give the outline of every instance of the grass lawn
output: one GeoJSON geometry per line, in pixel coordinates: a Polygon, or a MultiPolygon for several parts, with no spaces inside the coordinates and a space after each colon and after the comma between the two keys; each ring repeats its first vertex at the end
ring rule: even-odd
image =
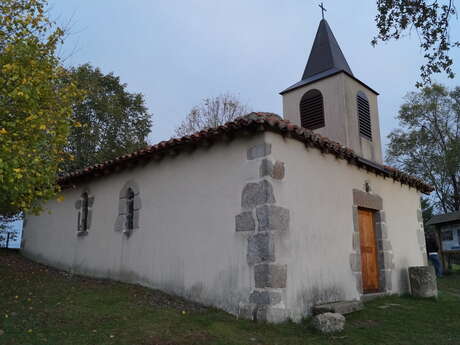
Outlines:
{"type": "Polygon", "coordinates": [[[348,316],[345,332],[332,336],[324,336],[309,328],[309,319],[300,324],[286,323],[278,326],[237,319],[229,314],[213,309],[206,308],[160,292],[133,285],[73,276],[29,261],[14,253],[0,251],[0,345],[30,345],[41,344],[64,345],[89,345],[118,344],[122,345],[225,344],[278,344],[282,345],[297,344],[392,344],[406,344],[429,345],[460,344],[460,272],[444,278],[439,281],[440,295],[438,300],[424,300],[407,297],[387,297],[367,303],[365,310],[348,316]]]}

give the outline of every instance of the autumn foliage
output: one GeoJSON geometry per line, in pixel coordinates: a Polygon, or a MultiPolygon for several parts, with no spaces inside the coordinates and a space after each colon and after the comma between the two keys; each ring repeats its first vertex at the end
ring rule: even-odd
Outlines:
{"type": "Polygon", "coordinates": [[[64,77],[67,72],[61,66],[55,50],[62,43],[63,31],[48,19],[46,11],[46,0],[2,0],[0,4],[0,214],[5,215],[15,213],[21,210],[28,212],[39,212],[43,201],[55,197],[58,190],[55,182],[59,172],[59,165],[65,158],[64,147],[72,123],[70,117],[72,110],[71,106],[78,94],[77,88],[64,77]]]}

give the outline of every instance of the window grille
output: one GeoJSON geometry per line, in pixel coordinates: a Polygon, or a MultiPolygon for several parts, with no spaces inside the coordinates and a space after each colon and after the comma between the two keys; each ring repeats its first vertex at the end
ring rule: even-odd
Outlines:
{"type": "Polygon", "coordinates": [[[371,141],[372,141],[372,129],[371,122],[370,109],[369,102],[366,96],[363,92],[359,92],[357,95],[358,123],[359,121],[359,132],[361,136],[371,141]]]}
{"type": "Polygon", "coordinates": [[[323,97],[320,91],[315,89],[309,91],[303,95],[300,104],[300,108],[301,126],[308,129],[312,130],[324,127],[325,126],[324,111],[323,97]]]}

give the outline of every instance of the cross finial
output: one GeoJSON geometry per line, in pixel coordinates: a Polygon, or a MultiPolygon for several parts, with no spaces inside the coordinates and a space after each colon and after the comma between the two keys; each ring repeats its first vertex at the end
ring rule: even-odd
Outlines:
{"type": "Polygon", "coordinates": [[[322,19],[324,19],[324,12],[328,11],[327,10],[324,6],[322,2],[320,5],[317,5],[321,8],[322,14],[322,19]]]}

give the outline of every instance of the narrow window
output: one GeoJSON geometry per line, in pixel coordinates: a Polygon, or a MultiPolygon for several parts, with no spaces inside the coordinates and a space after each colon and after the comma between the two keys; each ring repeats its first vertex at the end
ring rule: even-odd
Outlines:
{"type": "Polygon", "coordinates": [[[360,91],[357,95],[357,104],[358,114],[359,130],[360,136],[372,141],[372,129],[371,124],[370,109],[369,102],[366,95],[360,91]]]}
{"type": "Polygon", "coordinates": [[[80,231],[86,232],[87,230],[88,232],[88,211],[89,207],[88,198],[88,193],[86,192],[82,194],[82,210],[80,227],[80,231]]]}
{"type": "Polygon", "coordinates": [[[301,126],[308,129],[312,130],[324,127],[325,125],[324,112],[323,97],[320,91],[315,89],[309,91],[304,94],[301,100],[300,104],[300,108],[301,126]]]}
{"type": "Polygon", "coordinates": [[[127,225],[127,230],[133,230],[134,228],[134,195],[135,197],[133,190],[129,187],[127,194],[127,222],[126,227],[127,225]]]}

